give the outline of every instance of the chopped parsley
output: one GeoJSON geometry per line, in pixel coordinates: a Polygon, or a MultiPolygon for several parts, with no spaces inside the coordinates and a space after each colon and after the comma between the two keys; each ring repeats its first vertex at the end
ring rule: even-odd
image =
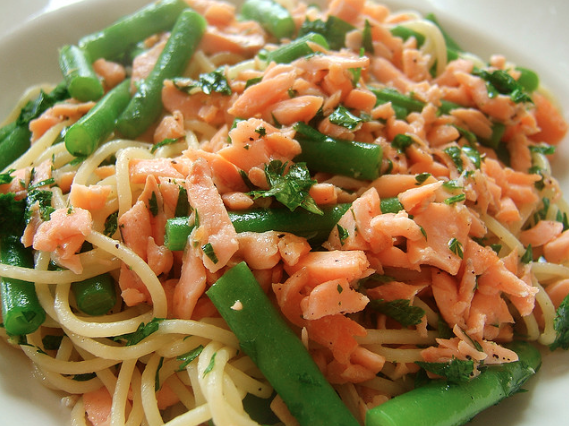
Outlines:
{"type": "Polygon", "coordinates": [[[178,371],[182,371],[183,370],[195,359],[200,355],[204,348],[203,345],[199,345],[199,346],[188,352],[184,354],[177,357],[176,359],[181,362],[180,367],[179,365],[178,371]]]}
{"type": "Polygon", "coordinates": [[[148,201],[148,207],[152,215],[152,216],[156,217],[159,213],[159,209],[157,197],[156,193],[153,191],[151,196],[148,201]]]}
{"type": "Polygon", "coordinates": [[[446,379],[450,383],[459,384],[468,382],[474,376],[475,370],[475,365],[473,360],[461,360],[454,358],[447,363],[429,362],[423,362],[421,361],[415,362],[420,366],[427,371],[433,373],[446,379]]]}
{"type": "Polygon", "coordinates": [[[344,106],[340,105],[330,114],[328,118],[331,123],[341,126],[349,130],[355,130],[358,125],[364,121],[363,119],[353,114],[344,106]]]}
{"type": "Polygon", "coordinates": [[[530,95],[525,91],[523,86],[517,81],[505,70],[499,70],[489,71],[476,68],[471,73],[481,78],[486,82],[486,86],[489,98],[494,98],[500,94],[509,96],[512,101],[516,103],[528,102],[532,103],[533,102],[530,95]]]}
{"type": "Polygon", "coordinates": [[[203,377],[204,377],[212,371],[215,365],[215,359],[217,352],[215,352],[212,356],[208,365],[204,371],[203,373],[203,377]]]}
{"type": "Polygon", "coordinates": [[[28,224],[32,218],[33,212],[36,208],[35,206],[39,207],[39,214],[42,221],[49,221],[51,213],[55,210],[51,205],[53,193],[48,190],[33,189],[29,191],[25,200],[26,204],[25,220],[28,224]]]}
{"type": "Polygon", "coordinates": [[[337,228],[340,241],[341,245],[343,245],[344,244],[346,239],[349,237],[349,233],[345,228],[338,224],[337,223],[336,228],[337,228]]]}
{"type": "Polygon", "coordinates": [[[458,239],[454,238],[453,238],[449,241],[448,246],[451,252],[452,252],[458,256],[462,259],[463,257],[463,248],[462,244],[458,239]]]}
{"type": "Polygon", "coordinates": [[[520,261],[525,264],[527,264],[533,261],[533,250],[531,244],[529,244],[525,252],[521,258],[520,261]]]}
{"type": "Polygon", "coordinates": [[[416,185],[420,185],[424,183],[431,175],[430,173],[426,172],[423,173],[417,174],[415,178],[416,182],[416,185]]]}
{"type": "Polygon", "coordinates": [[[111,237],[114,235],[118,228],[118,211],[112,213],[106,218],[104,228],[104,235],[111,237]]]}
{"type": "Polygon", "coordinates": [[[556,338],[552,344],[549,347],[552,351],[558,348],[561,348],[565,350],[569,350],[569,296],[566,296],[556,312],[556,316],[554,320],[554,329],[556,333],[556,338]]]}
{"type": "Polygon", "coordinates": [[[397,299],[389,302],[382,299],[370,300],[369,305],[372,309],[385,315],[399,322],[403,326],[410,326],[420,324],[426,312],[422,308],[410,305],[410,300],[406,299],[397,299]]]}
{"type": "Polygon", "coordinates": [[[232,90],[221,68],[208,73],[200,74],[197,81],[189,78],[177,78],[173,79],[174,86],[179,90],[189,94],[192,94],[199,90],[208,95],[214,93],[219,93],[223,95],[228,96],[232,94],[232,90]]]}
{"type": "Polygon", "coordinates": [[[393,139],[391,142],[391,145],[400,152],[404,153],[407,148],[413,144],[413,139],[411,136],[403,134],[397,134],[393,139]]]}
{"type": "Polygon", "coordinates": [[[153,145],[151,149],[151,153],[155,153],[156,150],[162,147],[176,143],[179,140],[176,138],[166,138],[161,141],[153,145]]]}
{"type": "Polygon", "coordinates": [[[201,248],[205,255],[215,264],[219,261],[217,257],[214,249],[211,243],[205,243],[201,248]]]}
{"type": "Polygon", "coordinates": [[[146,324],[142,323],[140,324],[135,332],[116,337],[115,340],[120,341],[125,341],[127,346],[133,346],[137,344],[155,332],[158,331],[160,322],[164,320],[160,318],[154,318],[146,324]]]}
{"type": "Polygon", "coordinates": [[[265,175],[270,186],[270,190],[255,190],[248,193],[256,199],[262,197],[270,197],[274,195],[275,199],[293,211],[297,208],[301,207],[315,214],[323,214],[322,210],[318,207],[314,200],[309,194],[309,189],[317,182],[311,178],[305,163],[302,162],[293,164],[287,169],[288,162],[283,163],[279,160],[272,160],[270,163],[265,165],[265,175]]]}
{"type": "Polygon", "coordinates": [[[464,164],[461,155],[462,155],[462,151],[460,147],[453,145],[444,149],[444,151],[450,158],[453,162],[459,173],[461,173],[464,169],[464,164]]]}

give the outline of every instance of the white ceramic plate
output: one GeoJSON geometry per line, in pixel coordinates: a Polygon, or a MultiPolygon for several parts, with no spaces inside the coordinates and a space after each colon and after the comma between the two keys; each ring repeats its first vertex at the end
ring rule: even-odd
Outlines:
{"type": "MultiPolygon", "coordinates": [[[[394,9],[415,9],[425,12],[435,12],[445,27],[463,47],[487,60],[492,53],[503,53],[512,61],[535,70],[541,75],[542,82],[556,95],[569,120],[569,25],[569,2],[565,0],[480,0],[469,2],[450,0],[385,0],[394,9]]],[[[46,82],[57,83],[61,78],[57,65],[57,47],[67,43],[75,43],[81,36],[102,28],[120,17],[146,4],[148,0],[25,0],[11,1],[1,0],[0,8],[0,121],[4,118],[26,87],[32,84],[46,82]]],[[[479,415],[470,425],[533,426],[548,426],[568,424],[569,408],[566,395],[569,391],[569,352],[558,351],[552,354],[545,352],[541,372],[526,385],[528,392],[519,394],[479,415]]],[[[59,395],[43,387],[32,377],[32,369],[26,358],[18,351],[0,341],[0,425],[57,426],[69,425],[69,410],[61,406],[59,395]]],[[[562,146],[553,167],[565,190],[569,195],[569,168],[565,166],[569,157],[569,146],[562,146]]]]}

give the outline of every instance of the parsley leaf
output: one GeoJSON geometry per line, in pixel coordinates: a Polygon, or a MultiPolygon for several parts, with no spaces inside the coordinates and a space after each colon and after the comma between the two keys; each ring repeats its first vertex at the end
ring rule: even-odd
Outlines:
{"type": "Polygon", "coordinates": [[[203,377],[204,377],[212,371],[215,365],[215,358],[217,354],[217,352],[214,352],[212,356],[208,365],[204,371],[203,373],[203,377]]]}
{"type": "Polygon", "coordinates": [[[285,173],[288,162],[283,164],[281,160],[272,160],[270,163],[265,165],[265,175],[270,186],[270,190],[257,190],[249,192],[254,198],[269,197],[274,196],[275,199],[293,211],[297,208],[301,207],[313,213],[319,214],[323,214],[322,210],[318,207],[313,199],[309,194],[309,189],[317,182],[311,178],[305,163],[297,163],[290,166],[287,173],[285,173]]]}
{"type": "Polygon", "coordinates": [[[405,152],[406,148],[412,145],[413,141],[412,137],[408,135],[402,134],[396,134],[391,143],[392,146],[400,152],[403,153],[405,152]]]}
{"type": "Polygon", "coordinates": [[[199,88],[204,93],[208,95],[215,92],[227,96],[232,95],[232,90],[221,68],[212,72],[200,74],[197,81],[187,78],[177,78],[173,79],[174,86],[179,90],[189,94],[194,94],[199,88]]]}
{"type": "Polygon", "coordinates": [[[202,250],[211,261],[215,264],[218,262],[218,259],[211,243],[207,243],[202,246],[202,250]]]}
{"type": "Polygon", "coordinates": [[[455,165],[456,167],[458,172],[460,173],[464,170],[464,166],[463,161],[461,156],[462,152],[462,150],[457,146],[452,145],[444,149],[444,151],[451,159],[455,165]]]}
{"type": "Polygon", "coordinates": [[[555,313],[557,314],[554,320],[554,329],[556,332],[556,339],[549,347],[552,351],[558,348],[561,348],[565,350],[569,350],[569,295],[563,301],[555,313]]]}
{"type": "Polygon", "coordinates": [[[451,251],[462,259],[464,254],[463,253],[463,246],[461,242],[457,239],[453,238],[449,241],[448,246],[451,251]]]}
{"type": "Polygon", "coordinates": [[[118,228],[118,211],[112,213],[106,218],[105,222],[104,231],[104,235],[111,237],[114,235],[118,228]]]}
{"type": "Polygon", "coordinates": [[[28,101],[22,109],[17,119],[17,125],[22,126],[27,126],[29,122],[38,117],[45,111],[54,105],[58,102],[70,98],[65,84],[61,84],[55,88],[50,93],[46,93],[42,90],[36,99],[28,101]]]}
{"type": "Polygon", "coordinates": [[[340,105],[331,113],[328,117],[331,123],[341,126],[349,130],[355,130],[358,125],[364,121],[363,119],[353,114],[344,106],[340,105]]]}
{"type": "Polygon", "coordinates": [[[533,103],[530,95],[526,93],[523,86],[517,81],[505,70],[497,70],[490,72],[486,70],[474,69],[471,74],[481,77],[486,83],[489,97],[492,98],[498,96],[498,94],[509,95],[512,101],[516,103],[527,102],[533,103]]]}
{"type": "Polygon", "coordinates": [[[370,300],[369,306],[376,311],[384,314],[399,322],[401,325],[406,326],[416,325],[420,323],[426,312],[422,308],[410,305],[410,300],[406,299],[397,299],[389,302],[382,299],[370,300]]]}
{"type": "Polygon", "coordinates": [[[160,318],[154,318],[146,324],[142,323],[140,324],[135,332],[126,334],[121,336],[117,336],[116,340],[126,340],[126,346],[133,346],[137,344],[141,341],[155,332],[159,329],[159,323],[164,320],[160,318]]]}
{"type": "Polygon", "coordinates": [[[425,362],[418,361],[416,363],[424,369],[439,376],[444,377],[448,382],[456,384],[466,383],[474,376],[475,366],[474,361],[470,360],[461,360],[454,358],[447,363],[425,362]]]}
{"type": "Polygon", "coordinates": [[[3,184],[9,184],[15,178],[10,174],[12,173],[16,170],[12,169],[4,173],[0,174],[0,185],[3,184]]]}
{"type": "Polygon", "coordinates": [[[179,367],[177,371],[182,371],[195,359],[200,355],[204,348],[204,345],[200,345],[188,352],[179,356],[175,359],[182,362],[179,367]]]}
{"type": "Polygon", "coordinates": [[[156,150],[164,146],[170,145],[175,143],[179,140],[175,138],[166,138],[161,141],[153,145],[151,149],[151,153],[155,153],[156,150]]]}

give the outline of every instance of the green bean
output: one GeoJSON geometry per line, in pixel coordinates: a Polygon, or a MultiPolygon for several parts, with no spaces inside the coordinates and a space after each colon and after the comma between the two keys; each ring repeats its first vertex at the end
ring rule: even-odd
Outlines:
{"type": "Polygon", "coordinates": [[[295,138],[300,143],[302,150],[301,154],[294,159],[295,162],[305,162],[308,168],[312,170],[343,175],[362,180],[373,180],[379,176],[382,159],[382,150],[381,145],[337,139],[324,135],[303,122],[299,122],[293,127],[297,131],[295,138]]]}
{"type": "Polygon", "coordinates": [[[115,128],[117,120],[130,101],[130,80],[126,79],[107,93],[89,112],[67,130],[64,137],[66,147],[69,152],[76,156],[87,156],[96,150],[100,143],[106,140],[115,128]]]}
{"type": "Polygon", "coordinates": [[[327,42],[331,50],[339,50],[345,46],[345,40],[347,33],[356,29],[353,25],[334,15],[329,15],[324,23],[320,18],[313,21],[305,20],[299,30],[297,37],[299,38],[311,32],[321,34],[327,42]]]}
{"type": "Polygon", "coordinates": [[[115,285],[114,281],[110,274],[106,273],[104,274],[77,282],[72,283],[71,288],[76,300],[77,306],[84,313],[94,316],[103,315],[110,311],[115,305],[117,300],[115,285]]]}
{"type": "Polygon", "coordinates": [[[246,19],[257,21],[264,29],[278,39],[287,38],[292,38],[296,29],[295,23],[290,13],[285,7],[273,0],[246,0],[243,4],[241,10],[241,16],[246,19]]]}
{"type": "Polygon", "coordinates": [[[383,88],[373,88],[372,86],[371,91],[375,94],[377,101],[377,105],[390,102],[396,113],[399,111],[397,118],[404,119],[411,112],[421,112],[426,104],[402,93],[395,89],[387,87],[383,88]]]}
{"type": "Polygon", "coordinates": [[[30,140],[32,135],[29,129],[29,122],[41,115],[46,110],[58,102],[70,97],[64,80],[49,93],[45,93],[42,89],[37,97],[27,102],[20,112],[16,120],[0,128],[0,170],[4,169],[28,150],[30,146],[30,140]]]}
{"type": "Polygon", "coordinates": [[[27,126],[22,126],[16,125],[10,133],[1,140],[0,145],[0,170],[4,169],[28,150],[30,146],[31,133],[27,126]]]}
{"type": "Polygon", "coordinates": [[[174,25],[179,14],[189,6],[182,0],[161,0],[145,7],[136,12],[121,19],[99,32],[84,37],[79,41],[79,45],[89,56],[92,61],[102,58],[115,59],[124,53],[135,44],[154,34],[170,30],[174,25]]]}
{"type": "Polygon", "coordinates": [[[313,42],[327,49],[330,48],[326,40],[321,34],[315,33],[309,33],[288,43],[280,46],[276,49],[267,53],[267,57],[266,58],[268,62],[285,63],[289,63],[297,59],[313,54],[314,52],[309,46],[308,42],[313,42]]]}
{"type": "Polygon", "coordinates": [[[15,121],[8,124],[7,124],[0,128],[0,143],[15,129],[17,125],[16,121],[15,121]]]}
{"type": "Polygon", "coordinates": [[[141,82],[136,92],[117,122],[117,128],[125,137],[135,138],[146,130],[160,116],[163,106],[161,98],[161,92],[164,80],[181,75],[185,69],[197,46],[206,28],[206,21],[201,15],[191,10],[187,9],[180,14],[165,46],[149,76],[141,82]]]}
{"type": "Polygon", "coordinates": [[[428,384],[396,397],[381,405],[368,411],[366,415],[366,426],[456,426],[465,424],[478,413],[485,409],[518,392],[523,384],[538,370],[541,364],[540,352],[527,342],[517,342],[511,345],[512,349],[518,353],[519,361],[498,366],[490,366],[477,377],[465,384],[449,384],[445,381],[434,381],[428,384]]]}
{"type": "MultiPolygon", "coordinates": [[[[333,228],[342,216],[349,208],[351,204],[339,204],[334,206],[324,206],[322,215],[315,214],[302,209],[291,211],[287,209],[266,209],[248,210],[228,213],[237,233],[250,231],[259,233],[268,231],[287,232],[307,238],[312,244],[318,244],[326,240],[333,228]]],[[[166,226],[165,245],[172,251],[184,250],[188,238],[194,226],[189,224],[189,217],[176,217],[168,220],[166,226]]]]}
{"type": "MultiPolygon", "coordinates": [[[[6,332],[11,335],[24,335],[32,333],[45,321],[46,314],[39,302],[33,283],[17,279],[7,278],[2,278],[0,284],[0,289],[2,308],[2,315],[6,332]]],[[[34,265],[32,253],[22,245],[19,235],[10,234],[2,237],[0,243],[0,259],[3,264],[28,268],[33,268],[34,265]]]]}
{"type": "Polygon", "coordinates": [[[358,423],[343,403],[334,389],[326,380],[299,338],[294,334],[262,289],[245,263],[242,262],[229,270],[207,290],[207,294],[238,339],[241,349],[252,359],[287,406],[291,413],[298,421],[301,426],[357,426],[358,423]]]}
{"type": "Polygon", "coordinates": [[[478,138],[481,144],[488,147],[493,148],[494,150],[498,149],[499,145],[507,127],[502,123],[496,122],[492,126],[492,135],[488,138],[478,138]]]}
{"type": "Polygon", "coordinates": [[[530,93],[538,89],[540,83],[538,74],[533,71],[529,69],[522,67],[518,66],[514,69],[521,74],[517,80],[523,87],[526,92],[530,93]]]}
{"type": "Polygon", "coordinates": [[[393,35],[401,38],[405,41],[411,37],[415,38],[417,43],[417,47],[421,47],[425,41],[425,36],[422,34],[409,28],[402,25],[398,25],[390,30],[393,35]]]}
{"type": "Polygon", "coordinates": [[[65,45],[59,51],[59,65],[66,82],[70,95],[74,98],[82,102],[91,101],[95,101],[102,97],[104,93],[104,89],[100,80],[93,69],[90,59],[84,51],[75,45],[65,45]]]}

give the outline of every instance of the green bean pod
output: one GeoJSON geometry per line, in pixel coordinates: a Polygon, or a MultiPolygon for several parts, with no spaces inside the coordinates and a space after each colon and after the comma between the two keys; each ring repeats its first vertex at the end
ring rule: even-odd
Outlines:
{"type": "MultiPolygon", "coordinates": [[[[7,278],[2,278],[0,282],[0,291],[2,307],[2,315],[5,329],[8,334],[13,335],[24,335],[32,333],[45,321],[46,314],[39,302],[33,283],[17,279],[7,278]]],[[[11,235],[3,236],[0,242],[0,259],[3,264],[21,267],[33,268],[33,257],[31,251],[26,249],[22,244],[19,236],[11,235]]]]}
{"type": "Polygon", "coordinates": [[[16,125],[0,142],[0,170],[3,170],[27,151],[30,146],[31,133],[27,126],[16,125]]]}
{"type": "Polygon", "coordinates": [[[134,139],[150,127],[160,116],[163,106],[161,95],[164,80],[181,75],[185,69],[197,46],[206,28],[206,21],[201,15],[188,8],[181,13],[157,62],[148,77],[140,83],[138,89],[117,122],[117,127],[121,134],[128,138],[134,139]]]}
{"type": "Polygon", "coordinates": [[[264,292],[246,264],[242,262],[229,270],[207,290],[207,294],[238,339],[241,348],[255,363],[282,399],[301,426],[358,426],[358,423],[331,385],[326,380],[299,338],[295,335],[264,292]]]}
{"type": "Polygon", "coordinates": [[[115,285],[114,281],[110,274],[106,273],[104,274],[77,282],[72,283],[71,288],[76,300],[77,306],[84,313],[94,316],[103,315],[110,311],[115,305],[117,300],[115,285]]]}
{"type": "Polygon", "coordinates": [[[305,162],[310,170],[338,174],[362,180],[373,180],[379,177],[383,153],[380,145],[332,138],[321,133],[303,122],[298,122],[294,127],[297,132],[295,138],[300,144],[303,152],[294,159],[295,162],[305,162]]]}
{"type": "Polygon", "coordinates": [[[268,62],[285,63],[289,63],[297,59],[310,55],[314,53],[309,44],[311,42],[318,44],[326,49],[330,48],[324,36],[318,33],[311,32],[286,44],[284,44],[272,51],[268,52],[266,58],[268,62]]]}
{"type": "Polygon", "coordinates": [[[165,31],[169,31],[174,25],[181,12],[189,7],[183,0],[162,0],[151,4],[140,10],[119,20],[113,24],[102,30],[84,37],[79,41],[79,45],[89,56],[92,61],[102,58],[109,59],[115,59],[126,52],[134,45],[152,35],[165,31]]]}
{"type": "MultiPolygon", "coordinates": [[[[286,232],[307,238],[313,244],[319,244],[326,240],[335,225],[349,208],[349,203],[332,206],[324,206],[322,215],[315,214],[302,209],[291,211],[287,209],[260,209],[235,212],[229,212],[229,216],[237,232],[256,232],[260,233],[269,231],[286,232]]],[[[188,238],[194,226],[190,225],[188,217],[175,217],[168,220],[166,226],[165,244],[170,250],[175,251],[184,250],[188,238]]]]}
{"type": "Polygon", "coordinates": [[[86,52],[74,45],[65,45],[59,51],[59,65],[66,82],[69,93],[72,97],[82,102],[99,100],[103,95],[104,91],[101,81],[92,68],[91,61],[86,52]]]}
{"type": "Polygon", "coordinates": [[[64,138],[66,147],[69,152],[76,156],[87,156],[96,150],[100,143],[106,140],[116,127],[117,120],[128,104],[131,98],[130,93],[130,80],[127,79],[112,89],[84,116],[70,127],[65,134],[64,138]]]}
{"type": "Polygon", "coordinates": [[[464,384],[449,384],[445,381],[439,380],[413,390],[396,397],[367,412],[365,426],[457,426],[465,424],[481,411],[496,404],[505,398],[515,394],[528,379],[537,372],[541,364],[540,351],[526,342],[515,342],[510,347],[519,355],[519,361],[498,366],[490,366],[477,377],[464,384]]]}
{"type": "Polygon", "coordinates": [[[287,38],[291,38],[294,34],[296,27],[295,23],[290,13],[285,7],[273,0],[246,0],[243,4],[241,10],[241,16],[246,19],[257,21],[264,29],[278,39],[287,38]]]}

